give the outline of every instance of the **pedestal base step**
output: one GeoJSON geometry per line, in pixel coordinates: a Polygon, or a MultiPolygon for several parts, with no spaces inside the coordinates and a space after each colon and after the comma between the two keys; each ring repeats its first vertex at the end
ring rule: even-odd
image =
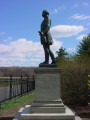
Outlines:
{"type": "Polygon", "coordinates": [[[35,107],[64,107],[64,104],[62,103],[57,104],[53,103],[55,104],[45,103],[34,103],[33,101],[32,106],[35,107]]]}
{"type": "Polygon", "coordinates": [[[46,105],[44,104],[63,104],[64,105],[62,101],[62,99],[57,99],[59,100],[54,100],[48,101],[50,100],[38,101],[33,101],[33,105],[34,104],[40,105],[39,104],[41,105],[42,104],[46,105]]]}
{"type": "Polygon", "coordinates": [[[32,107],[31,105],[30,112],[31,113],[65,113],[65,107],[32,107]]]}
{"type": "Polygon", "coordinates": [[[49,102],[42,102],[44,101],[38,102],[34,101],[31,106],[30,109],[30,113],[65,113],[65,107],[63,103],[61,103],[61,99],[60,101],[59,99],[60,102],[58,104],[55,102],[59,102],[57,101],[51,101],[51,103],[49,102]]]}
{"type": "Polygon", "coordinates": [[[29,112],[30,108],[30,104],[29,106],[28,104],[21,114],[21,120],[75,120],[75,116],[73,112],[67,107],[65,105],[66,109],[66,112],[64,113],[31,113],[29,112]]]}

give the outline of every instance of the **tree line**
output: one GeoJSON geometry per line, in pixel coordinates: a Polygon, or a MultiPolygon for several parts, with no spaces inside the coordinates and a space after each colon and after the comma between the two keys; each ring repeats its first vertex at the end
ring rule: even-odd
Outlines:
{"type": "Polygon", "coordinates": [[[11,75],[14,77],[20,77],[21,75],[24,76],[33,76],[34,74],[34,68],[32,67],[0,67],[0,77],[9,77],[11,75]]]}

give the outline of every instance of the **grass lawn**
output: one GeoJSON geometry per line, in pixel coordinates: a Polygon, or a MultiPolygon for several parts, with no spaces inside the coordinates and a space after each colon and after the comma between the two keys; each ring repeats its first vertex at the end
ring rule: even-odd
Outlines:
{"type": "Polygon", "coordinates": [[[13,120],[14,117],[18,111],[21,107],[25,107],[25,105],[30,104],[32,103],[34,96],[34,92],[32,92],[28,94],[21,97],[19,97],[10,101],[9,101],[4,104],[2,104],[0,111],[0,120],[13,120]]]}

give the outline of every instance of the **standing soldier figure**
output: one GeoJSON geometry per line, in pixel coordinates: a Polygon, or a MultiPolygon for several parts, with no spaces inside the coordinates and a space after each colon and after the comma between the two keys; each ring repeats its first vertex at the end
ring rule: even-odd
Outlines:
{"type": "Polygon", "coordinates": [[[55,60],[53,52],[50,50],[50,45],[54,44],[53,43],[52,37],[50,31],[51,21],[49,17],[49,12],[46,10],[45,9],[42,13],[42,15],[44,18],[44,19],[41,24],[41,31],[39,31],[40,36],[41,40],[41,44],[43,45],[45,56],[45,61],[42,63],[39,64],[49,64],[49,55],[50,55],[52,62],[51,64],[55,64],[55,60]]]}

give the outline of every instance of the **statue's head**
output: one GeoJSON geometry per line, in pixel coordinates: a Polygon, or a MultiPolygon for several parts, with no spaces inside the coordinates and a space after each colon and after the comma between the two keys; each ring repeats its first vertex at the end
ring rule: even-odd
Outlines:
{"type": "Polygon", "coordinates": [[[43,10],[42,15],[44,17],[50,14],[49,13],[47,10],[43,10]]]}

